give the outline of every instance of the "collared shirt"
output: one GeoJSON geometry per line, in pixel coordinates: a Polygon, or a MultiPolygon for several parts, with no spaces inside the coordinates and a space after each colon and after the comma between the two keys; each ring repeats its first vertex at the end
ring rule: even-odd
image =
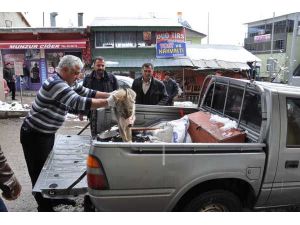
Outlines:
{"type": "Polygon", "coordinates": [[[143,93],[146,94],[150,87],[151,82],[152,78],[150,78],[150,80],[148,82],[144,81],[143,77],[142,79],[142,85],[143,93]]]}

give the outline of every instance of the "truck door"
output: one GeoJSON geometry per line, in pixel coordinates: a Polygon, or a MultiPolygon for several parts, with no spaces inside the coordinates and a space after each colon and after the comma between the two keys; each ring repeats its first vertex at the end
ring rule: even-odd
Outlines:
{"type": "Polygon", "coordinates": [[[276,174],[272,189],[271,195],[269,201],[270,204],[275,205],[295,204],[300,203],[300,164],[299,166],[300,158],[300,99],[299,95],[290,95],[281,95],[280,98],[281,131],[280,140],[280,147],[279,156],[276,174]]]}

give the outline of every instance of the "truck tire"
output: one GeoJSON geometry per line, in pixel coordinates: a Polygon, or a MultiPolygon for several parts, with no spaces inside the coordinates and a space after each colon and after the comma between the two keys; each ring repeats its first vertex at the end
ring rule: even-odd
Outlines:
{"type": "Polygon", "coordinates": [[[96,211],[94,206],[90,199],[91,198],[87,195],[85,195],[84,198],[84,212],[94,212],[96,211]]]}
{"type": "Polygon", "coordinates": [[[240,199],[234,194],[232,192],[224,190],[214,190],[206,192],[205,192],[197,196],[190,201],[183,209],[183,211],[190,212],[238,212],[242,211],[242,207],[240,199]]]}

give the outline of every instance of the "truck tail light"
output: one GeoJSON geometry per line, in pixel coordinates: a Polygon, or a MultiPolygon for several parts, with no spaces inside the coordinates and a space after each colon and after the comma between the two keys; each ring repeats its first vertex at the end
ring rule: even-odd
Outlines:
{"type": "Polygon", "coordinates": [[[93,156],[91,155],[89,155],[87,159],[87,177],[88,187],[92,189],[98,190],[102,190],[109,189],[109,187],[107,179],[102,165],[100,161],[93,156]]]}

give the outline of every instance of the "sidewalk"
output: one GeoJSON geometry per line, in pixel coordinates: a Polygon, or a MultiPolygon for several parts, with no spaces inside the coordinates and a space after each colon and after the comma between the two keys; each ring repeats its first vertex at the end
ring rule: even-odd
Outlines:
{"type": "MultiPolygon", "coordinates": [[[[33,97],[35,97],[37,92],[38,91],[24,90],[22,94],[22,96],[33,97]]],[[[20,91],[16,91],[16,96],[20,96],[20,91]]]]}
{"type": "MultiPolygon", "coordinates": [[[[7,108],[1,108],[1,104],[0,106],[0,119],[16,118],[21,117],[25,117],[27,114],[29,110],[30,109],[15,110],[15,109],[8,110],[7,108]]],[[[23,105],[29,105],[29,109],[34,100],[34,99],[36,95],[36,91],[24,91],[22,94],[22,101],[23,105]]],[[[16,93],[16,101],[12,101],[10,96],[7,97],[3,104],[5,104],[5,103],[13,105],[14,102],[20,104],[21,104],[21,98],[20,93],[18,90],[16,93]]]]}

